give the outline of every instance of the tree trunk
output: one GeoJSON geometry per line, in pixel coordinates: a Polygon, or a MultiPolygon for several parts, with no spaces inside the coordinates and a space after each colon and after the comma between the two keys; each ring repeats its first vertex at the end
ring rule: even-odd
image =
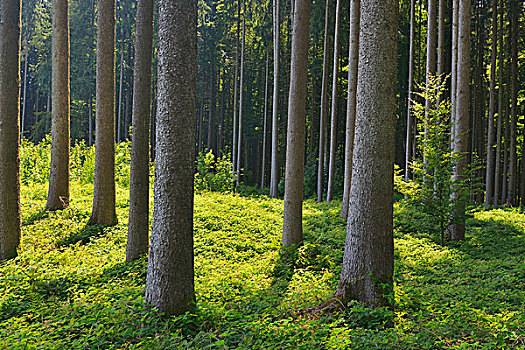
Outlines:
{"type": "Polygon", "coordinates": [[[492,0],[493,4],[492,13],[492,34],[491,65],[490,88],[488,125],[487,138],[487,159],[485,191],[485,208],[494,205],[494,178],[495,156],[493,148],[494,142],[494,128],[495,106],[496,71],[497,43],[497,0],[492,0]]]}
{"type": "Polygon", "coordinates": [[[237,142],[238,144],[237,135],[238,104],[237,98],[238,94],[239,62],[239,47],[240,25],[240,0],[238,2],[237,32],[236,41],[235,73],[234,82],[233,109],[233,124],[232,131],[233,135],[232,140],[232,176],[235,180],[237,165],[237,142]]]}
{"type": "Polygon", "coordinates": [[[127,262],[133,261],[148,252],[149,212],[149,136],[150,130],[149,126],[151,113],[151,76],[153,29],[153,18],[154,0],[139,0],[137,4],[135,50],[132,123],[132,142],[130,172],[130,200],[126,258],[127,262]]]}
{"type": "Polygon", "coordinates": [[[274,61],[273,65],[274,75],[273,79],[272,120],[271,170],[270,179],[270,196],[275,199],[278,195],[278,173],[279,169],[278,164],[278,129],[279,117],[278,113],[279,97],[279,73],[280,39],[280,31],[279,0],[273,0],[273,19],[274,61]]]}
{"type": "Polygon", "coordinates": [[[159,0],[159,57],[157,143],[156,174],[154,196],[154,205],[151,246],[147,272],[145,301],[160,312],[167,316],[183,314],[195,307],[193,246],[193,195],[195,124],[196,106],[197,52],[197,0],[159,0]]]}
{"type": "Polygon", "coordinates": [[[91,147],[93,144],[93,102],[91,92],[89,97],[88,104],[89,102],[88,109],[88,114],[89,112],[88,119],[89,126],[88,145],[91,147]]]}
{"type": "Polygon", "coordinates": [[[329,33],[330,13],[330,0],[326,0],[325,9],[325,18],[323,56],[323,70],[321,94],[320,113],[319,151],[318,164],[317,191],[317,202],[322,202],[323,198],[324,180],[324,171],[326,148],[328,117],[328,97],[329,65],[329,57],[330,39],[331,37],[329,33]]]}
{"type": "Polygon", "coordinates": [[[412,176],[411,171],[411,164],[413,155],[412,148],[412,142],[415,131],[413,117],[411,112],[412,106],[412,94],[414,79],[414,51],[415,29],[415,0],[411,0],[410,9],[410,26],[409,49],[408,91],[407,106],[407,125],[406,148],[405,171],[405,180],[409,180],[412,176]]]}
{"type": "Polygon", "coordinates": [[[285,187],[284,212],[282,244],[287,247],[301,243],[303,239],[302,224],[302,208],[304,184],[304,150],[305,136],[306,102],[308,75],[307,65],[308,61],[308,44],[310,20],[310,0],[296,0],[293,27],[290,81],[287,138],[285,187]]]}
{"type": "Polygon", "coordinates": [[[53,0],[52,5],[52,99],[53,106],[52,111],[52,122],[51,135],[52,137],[49,188],[46,207],[49,210],[65,209],[69,203],[69,157],[70,135],[70,97],[69,38],[69,9],[68,0],[53,0]]]}
{"type": "MultiPolygon", "coordinates": [[[[27,103],[26,105],[27,97],[27,81],[28,71],[28,52],[29,48],[26,48],[26,51],[24,61],[24,84],[22,101],[23,103],[22,110],[21,125],[20,130],[22,140],[24,137],[25,125],[26,113],[26,109],[27,103]]],[[[28,45],[26,40],[25,44],[28,45]]]]}
{"type": "Polygon", "coordinates": [[[21,235],[20,191],[19,170],[19,147],[20,141],[19,137],[20,99],[20,62],[21,28],[20,12],[21,8],[21,0],[2,0],[1,5],[0,42],[0,180],[0,262],[9,259],[16,257],[21,235]]]}
{"type": "MultiPolygon", "coordinates": [[[[346,136],[344,182],[344,188],[341,217],[346,220],[348,216],[348,207],[350,199],[350,192],[352,180],[352,170],[356,115],[356,96],[358,81],[359,45],[360,19],[360,0],[350,0],[350,24],[349,47],[349,61],[348,84],[347,105],[346,136]]],[[[413,38],[413,26],[411,30],[413,38]]],[[[412,0],[412,5],[414,4],[415,0],[412,0]]],[[[412,50],[413,45],[411,44],[412,50]]]]}
{"type": "Polygon", "coordinates": [[[330,134],[330,151],[328,175],[327,202],[331,202],[333,198],[334,183],[335,181],[335,162],[337,142],[337,135],[338,89],[339,54],[340,16],[341,18],[341,0],[337,0],[336,7],[335,33],[334,38],[333,64],[332,83],[331,119],[330,134]]]}
{"type": "MultiPolygon", "coordinates": [[[[427,42],[427,49],[426,72],[426,85],[428,86],[430,82],[430,78],[436,74],[436,46],[437,28],[436,24],[437,0],[428,0],[427,42]]],[[[431,105],[430,99],[427,99],[425,103],[425,119],[428,119],[427,115],[430,109],[436,107],[431,105]]],[[[425,134],[427,133],[427,129],[425,126],[425,134]]],[[[425,164],[427,159],[424,159],[425,164]]]]}
{"type": "Polygon", "coordinates": [[[451,86],[450,90],[451,102],[451,148],[454,149],[454,142],[455,128],[456,114],[457,78],[458,44],[458,33],[459,11],[459,0],[452,0],[453,11],[452,12],[452,46],[451,69],[451,86]]]}
{"type": "Polygon", "coordinates": [[[209,114],[208,123],[207,146],[207,150],[209,151],[211,150],[214,154],[218,155],[215,148],[215,124],[216,102],[216,86],[217,88],[216,79],[216,71],[214,66],[212,65],[210,72],[210,99],[209,114]]]}
{"type": "Polygon", "coordinates": [[[117,129],[116,141],[117,143],[121,141],[121,127],[122,123],[123,103],[123,84],[124,52],[123,47],[121,47],[120,67],[119,84],[119,91],[118,112],[118,116],[116,129],[117,129]]]}
{"type": "Polygon", "coordinates": [[[502,191],[500,203],[503,205],[507,205],[507,198],[508,190],[507,192],[508,184],[509,165],[510,129],[510,124],[509,103],[508,101],[510,96],[509,91],[510,71],[507,66],[507,79],[505,88],[506,90],[506,98],[504,119],[505,123],[504,148],[503,155],[504,155],[503,166],[502,191]]]}
{"type": "Polygon", "coordinates": [[[269,47],[267,47],[266,54],[265,80],[264,110],[263,125],[263,131],[262,150],[261,173],[261,188],[262,190],[265,186],[266,158],[267,129],[267,118],[268,96],[268,91],[269,69],[269,47]]]}
{"type": "MultiPolygon", "coordinates": [[[[244,65],[245,43],[245,12],[246,8],[243,2],[243,11],[242,34],[241,53],[240,74],[239,97],[238,133],[237,142],[237,157],[236,166],[237,164],[236,173],[236,184],[239,185],[240,184],[241,170],[241,157],[242,149],[241,145],[242,133],[242,120],[243,112],[244,78],[244,65]]],[[[246,164],[243,165],[246,167],[246,164]]]]}
{"type": "Polygon", "coordinates": [[[95,141],[96,145],[94,187],[93,211],[89,221],[90,225],[115,225],[117,221],[115,202],[115,66],[115,0],[99,0],[98,7],[97,45],[96,100],[96,120],[95,141]]]}
{"type": "MultiPolygon", "coordinates": [[[[467,174],[468,149],[469,131],[469,105],[470,81],[469,77],[470,69],[470,32],[471,10],[471,4],[470,0],[462,0],[459,5],[457,73],[456,110],[455,132],[454,139],[454,152],[457,156],[458,160],[454,170],[454,179],[457,181],[464,181],[467,174]]],[[[465,221],[464,214],[465,208],[464,204],[460,204],[454,214],[454,220],[450,227],[452,240],[464,240],[465,236],[465,221]]],[[[452,197],[461,201],[459,193],[455,192],[452,197]]]]}
{"type": "MultiPolygon", "coordinates": [[[[445,0],[439,0],[438,7],[439,11],[438,12],[438,27],[437,60],[437,75],[442,76],[445,72],[445,23],[446,7],[445,0]]],[[[445,83],[444,75],[442,78],[442,84],[446,84],[445,83]]],[[[442,98],[443,94],[439,96],[442,98]]],[[[442,101],[439,99],[438,103],[442,101]]]]}
{"type": "Polygon", "coordinates": [[[517,5],[513,0],[510,4],[511,23],[510,28],[510,58],[511,58],[510,62],[511,80],[510,79],[511,91],[510,101],[511,107],[510,141],[509,160],[509,182],[507,190],[507,204],[510,206],[516,206],[517,178],[517,152],[516,148],[517,138],[517,124],[518,120],[517,113],[517,93],[518,89],[517,62],[518,58],[517,51],[518,42],[517,38],[518,26],[518,10],[517,5]]]}
{"type": "Polygon", "coordinates": [[[342,270],[337,290],[334,296],[346,305],[353,298],[369,307],[392,306],[394,258],[393,233],[393,181],[395,122],[395,104],[397,69],[397,54],[398,2],[394,0],[383,1],[363,0],[361,4],[361,28],[359,42],[359,81],[357,91],[356,122],[354,153],[354,169],[352,181],[348,224],[342,270]]]}
{"type": "MultiPolygon", "coordinates": [[[[503,108],[503,68],[504,64],[503,57],[503,49],[501,46],[498,55],[498,110],[497,125],[496,148],[495,170],[494,179],[494,206],[498,206],[501,202],[500,202],[502,178],[501,160],[502,144],[502,132],[503,108]]],[[[500,18],[499,38],[499,42],[503,44],[503,19],[504,11],[503,0],[500,0],[500,18]]]]}

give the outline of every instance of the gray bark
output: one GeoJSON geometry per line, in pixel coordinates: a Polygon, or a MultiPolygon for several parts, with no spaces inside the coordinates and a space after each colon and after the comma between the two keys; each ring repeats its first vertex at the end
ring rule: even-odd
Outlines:
{"type": "Polygon", "coordinates": [[[338,86],[339,54],[340,19],[341,15],[341,0],[337,0],[336,7],[335,31],[334,38],[333,62],[332,85],[331,115],[330,130],[330,151],[328,171],[327,203],[328,202],[332,201],[333,197],[335,170],[335,162],[337,142],[337,128],[338,86]]]}
{"type": "Polygon", "coordinates": [[[334,296],[344,304],[353,299],[371,307],[391,305],[393,288],[394,251],[393,240],[393,177],[395,126],[395,104],[397,65],[398,1],[388,0],[379,2],[372,0],[361,0],[361,27],[359,43],[359,81],[357,91],[356,126],[353,165],[354,170],[351,189],[349,216],[342,270],[337,290],[334,296]]]}
{"type": "MultiPolygon", "coordinates": [[[[500,48],[498,55],[498,109],[497,124],[496,147],[495,172],[494,175],[494,206],[498,206],[501,202],[500,202],[502,178],[501,160],[502,144],[502,131],[503,109],[503,64],[504,66],[503,57],[503,48],[500,48]]],[[[500,0],[500,26],[498,35],[500,43],[503,43],[503,16],[504,12],[503,7],[503,0],[500,0]]]]}
{"type": "Polygon", "coordinates": [[[95,151],[95,166],[93,211],[88,224],[115,225],[117,221],[115,202],[115,66],[115,0],[98,0],[98,7],[96,86],[96,110],[95,151]]]}
{"type": "Polygon", "coordinates": [[[451,86],[450,90],[451,102],[451,148],[454,148],[455,123],[456,112],[457,72],[458,48],[458,32],[459,10],[459,0],[452,0],[452,4],[453,8],[452,13],[452,46],[451,69],[451,86]]]}
{"type": "Polygon", "coordinates": [[[121,141],[121,127],[122,123],[123,103],[123,82],[124,54],[124,50],[122,46],[121,48],[120,66],[119,79],[119,92],[118,111],[118,115],[116,128],[117,130],[116,141],[117,143],[121,141]]]}
{"type": "Polygon", "coordinates": [[[52,117],[51,138],[52,136],[49,188],[46,207],[49,210],[65,209],[69,203],[69,157],[70,135],[70,80],[69,55],[70,51],[69,46],[69,9],[68,0],[53,0],[52,5],[52,102],[52,117]]]}
{"type": "Polygon", "coordinates": [[[266,155],[267,133],[267,123],[268,91],[269,69],[269,48],[267,48],[266,62],[265,75],[265,89],[264,106],[263,129],[262,151],[261,172],[261,189],[265,187],[266,163],[266,155]]]}
{"type": "Polygon", "coordinates": [[[308,60],[308,42],[310,22],[310,0],[296,0],[293,27],[290,81],[288,117],[285,185],[283,230],[282,243],[285,247],[298,244],[303,241],[302,222],[302,208],[304,184],[304,154],[306,107],[306,101],[308,74],[307,66],[308,60]]]}
{"type": "Polygon", "coordinates": [[[517,50],[518,42],[517,37],[518,33],[518,10],[516,2],[510,2],[510,13],[511,17],[510,26],[510,68],[511,76],[510,83],[511,87],[510,104],[511,118],[510,131],[510,135],[509,139],[510,143],[509,156],[509,181],[507,189],[507,205],[512,206],[517,205],[516,201],[517,183],[517,151],[516,147],[517,141],[517,124],[518,120],[517,111],[517,96],[518,86],[517,65],[518,55],[517,50]]]}
{"type": "Polygon", "coordinates": [[[154,206],[151,245],[147,271],[145,301],[160,312],[167,316],[184,314],[195,306],[193,247],[193,184],[195,149],[196,84],[197,70],[197,0],[159,0],[159,57],[157,131],[156,135],[157,149],[154,195],[154,206]]]}
{"type": "Polygon", "coordinates": [[[217,88],[216,79],[216,71],[213,63],[210,72],[210,102],[208,118],[207,148],[208,151],[212,150],[211,151],[217,155],[218,155],[215,148],[215,125],[216,103],[216,86],[217,88]]]}
{"type": "Polygon", "coordinates": [[[350,192],[352,180],[352,173],[353,153],[355,133],[356,101],[356,96],[358,81],[359,45],[360,19],[360,0],[350,0],[350,23],[349,46],[349,61],[348,82],[347,109],[345,151],[344,189],[343,193],[342,210],[341,217],[345,219],[348,217],[348,208],[350,197],[350,192]]]}
{"type": "Polygon", "coordinates": [[[136,259],[148,252],[149,210],[149,136],[150,130],[149,126],[151,114],[151,77],[153,29],[153,18],[154,0],[139,0],[137,4],[134,75],[132,122],[132,138],[130,182],[130,200],[126,258],[128,262],[136,259]]]}
{"type": "Polygon", "coordinates": [[[17,248],[20,242],[21,234],[20,193],[19,170],[19,147],[20,141],[19,137],[20,99],[20,57],[21,35],[21,20],[20,16],[21,6],[21,0],[2,0],[1,5],[0,42],[0,262],[17,256],[17,248]]]}
{"type": "Polygon", "coordinates": [[[488,131],[487,132],[487,159],[485,193],[485,208],[494,205],[494,170],[495,166],[494,141],[494,128],[495,106],[496,71],[497,57],[497,0],[493,0],[492,17],[492,35],[491,39],[492,43],[491,56],[490,94],[489,101],[488,131]]]}
{"type": "MultiPolygon", "coordinates": [[[[437,29],[436,21],[437,7],[437,0],[428,0],[428,10],[427,33],[427,49],[426,72],[426,85],[428,86],[430,82],[429,79],[436,74],[436,51],[437,29]]],[[[430,99],[425,101],[425,119],[427,119],[428,111],[435,106],[431,105],[430,99]]],[[[427,133],[427,129],[425,126],[425,134],[427,133]]],[[[423,160],[426,162],[426,159],[423,160]]]]}
{"type": "MultiPolygon", "coordinates": [[[[242,34],[241,55],[240,72],[239,95],[239,102],[238,125],[237,150],[236,173],[236,184],[239,185],[240,184],[241,170],[241,157],[242,149],[241,145],[242,133],[242,126],[243,106],[244,84],[244,65],[245,43],[245,13],[243,11],[242,34]]],[[[245,11],[245,7],[242,9],[245,11]]],[[[247,166],[245,163],[245,167],[247,166]]]]}
{"type": "Polygon", "coordinates": [[[272,120],[271,170],[270,179],[270,196],[274,198],[278,197],[278,128],[279,118],[278,114],[279,94],[279,73],[280,33],[279,4],[279,0],[273,0],[273,27],[274,61],[273,65],[274,75],[273,79],[272,120]]]}
{"type": "MultiPolygon", "coordinates": [[[[470,88],[469,84],[470,62],[470,33],[471,11],[471,4],[470,0],[464,0],[459,3],[458,44],[456,100],[456,116],[454,142],[454,152],[457,156],[458,160],[454,170],[454,179],[462,182],[465,178],[467,173],[469,129],[469,116],[470,88]]],[[[460,205],[454,214],[455,216],[454,221],[450,227],[451,236],[452,240],[463,240],[465,237],[465,232],[464,205],[460,205]]],[[[459,199],[459,193],[453,193],[454,198],[459,199]]]]}
{"type": "Polygon", "coordinates": [[[239,51],[240,21],[240,0],[238,2],[237,30],[236,41],[235,71],[234,82],[233,105],[233,118],[232,135],[232,167],[233,165],[232,174],[233,180],[235,180],[237,165],[236,166],[237,158],[237,130],[238,108],[238,96],[239,60],[239,51]]]}
{"type": "Polygon", "coordinates": [[[326,151],[328,107],[327,109],[328,101],[329,67],[329,60],[330,36],[329,32],[330,14],[330,0],[326,0],[325,9],[325,18],[323,56],[323,69],[320,110],[319,143],[318,169],[317,186],[317,201],[321,203],[323,199],[324,179],[324,170],[326,151]]]}
{"type": "Polygon", "coordinates": [[[407,113],[406,155],[405,162],[405,180],[409,180],[411,177],[411,165],[413,154],[412,150],[413,146],[412,142],[414,133],[414,122],[411,109],[412,109],[412,94],[414,79],[414,55],[415,47],[414,49],[415,33],[415,0],[411,0],[410,9],[410,26],[409,49],[409,58],[408,81],[408,90],[407,113]]]}
{"type": "MultiPolygon", "coordinates": [[[[27,98],[27,91],[28,63],[28,54],[29,48],[27,47],[26,49],[24,61],[24,73],[23,94],[22,100],[23,104],[22,109],[21,123],[20,130],[21,134],[21,138],[24,138],[26,110],[27,102],[26,104],[27,98]]],[[[28,41],[26,38],[25,43],[28,47],[28,41]]]]}

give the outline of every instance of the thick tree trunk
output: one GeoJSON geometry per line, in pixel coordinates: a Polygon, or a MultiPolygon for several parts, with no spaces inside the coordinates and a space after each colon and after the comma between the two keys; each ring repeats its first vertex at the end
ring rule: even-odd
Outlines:
{"type": "Polygon", "coordinates": [[[329,27],[330,19],[330,0],[326,0],[325,9],[325,18],[323,56],[323,69],[320,107],[319,146],[318,166],[317,189],[317,202],[323,202],[324,178],[324,170],[326,151],[326,147],[328,119],[328,94],[329,74],[330,66],[329,61],[330,53],[329,55],[330,41],[329,27]]]}
{"type": "Polygon", "coordinates": [[[93,211],[88,224],[115,225],[117,221],[115,202],[115,66],[115,0],[98,0],[97,52],[96,91],[96,122],[95,139],[96,145],[93,211]]]}
{"type": "Polygon", "coordinates": [[[268,91],[269,69],[269,47],[267,47],[266,54],[265,80],[264,101],[264,106],[263,129],[262,150],[261,173],[261,188],[262,190],[265,186],[266,158],[267,131],[267,118],[268,96],[268,91]]]}
{"type": "MultiPolygon", "coordinates": [[[[360,0],[350,0],[350,23],[349,46],[349,63],[348,82],[347,109],[345,149],[345,155],[344,186],[341,217],[346,220],[348,216],[348,207],[350,199],[350,192],[352,180],[353,153],[355,133],[356,111],[356,96],[358,81],[359,45],[360,19],[360,0]]],[[[411,0],[413,5],[415,0],[411,0]]],[[[410,117],[410,113],[407,115],[410,117]]]]}
{"type": "Polygon", "coordinates": [[[487,159],[485,191],[485,207],[489,207],[495,205],[494,196],[494,180],[495,156],[493,148],[494,144],[494,128],[495,106],[496,70],[497,46],[497,0],[493,0],[492,13],[492,35],[491,39],[492,43],[491,56],[491,67],[490,86],[489,109],[488,123],[487,140],[487,159]]]}
{"type": "Polygon", "coordinates": [[[406,147],[405,170],[405,181],[411,179],[412,175],[411,168],[411,164],[413,156],[412,147],[413,136],[415,132],[415,125],[412,114],[412,97],[414,78],[414,51],[415,29],[415,0],[411,0],[410,9],[410,26],[409,49],[409,57],[408,80],[407,119],[406,147]]]}
{"type": "Polygon", "coordinates": [[[308,43],[310,20],[310,0],[296,0],[293,27],[289,99],[286,160],[284,212],[282,244],[287,247],[301,243],[303,239],[302,224],[302,208],[304,184],[304,153],[307,85],[308,77],[307,65],[308,61],[308,43]]]}
{"type": "Polygon", "coordinates": [[[395,124],[395,106],[397,57],[398,2],[394,0],[380,1],[361,0],[361,28],[359,42],[359,80],[357,92],[356,125],[354,151],[354,169],[351,190],[349,217],[343,263],[339,284],[334,297],[346,304],[353,298],[369,307],[392,306],[394,258],[393,233],[393,179],[395,124]]]}
{"type": "MultiPolygon", "coordinates": [[[[239,95],[238,134],[237,141],[237,145],[236,178],[236,184],[239,185],[241,176],[241,167],[242,141],[242,127],[243,107],[244,85],[244,66],[245,44],[245,32],[246,34],[245,25],[245,11],[246,9],[244,5],[243,10],[242,32],[241,55],[240,72],[239,95]]],[[[246,167],[246,164],[243,165],[246,167]]]]}
{"type": "Polygon", "coordinates": [[[19,169],[19,147],[20,141],[19,137],[20,99],[20,57],[21,35],[21,0],[2,0],[1,5],[0,42],[0,262],[17,256],[17,248],[20,242],[21,233],[20,192],[19,169]]]}
{"type": "Polygon", "coordinates": [[[336,7],[335,31],[334,38],[333,62],[332,85],[331,115],[330,130],[330,152],[328,174],[327,202],[331,202],[333,199],[333,195],[335,178],[335,163],[337,143],[337,124],[338,102],[338,84],[339,62],[339,43],[340,29],[341,7],[341,0],[337,0],[336,7]]]}
{"type": "Polygon", "coordinates": [[[52,5],[52,27],[53,32],[52,39],[52,122],[51,135],[52,137],[49,188],[46,207],[49,210],[65,209],[69,203],[69,157],[70,135],[70,97],[69,38],[69,9],[68,0],[53,0],[52,5]]]}
{"type": "Polygon", "coordinates": [[[274,198],[278,197],[278,173],[279,169],[278,164],[278,129],[279,117],[278,113],[279,97],[279,77],[280,31],[279,0],[273,0],[273,18],[274,62],[273,64],[274,76],[273,80],[272,119],[271,170],[270,179],[270,196],[274,198]]]}
{"type": "MultiPolygon", "coordinates": [[[[470,35],[471,5],[470,0],[462,0],[459,5],[458,49],[457,64],[457,81],[456,104],[456,114],[454,144],[454,152],[458,158],[454,171],[454,179],[457,181],[464,181],[467,174],[468,149],[469,131],[469,107],[470,81],[469,77],[470,69],[470,35]]],[[[464,204],[460,204],[455,213],[454,221],[450,227],[452,240],[463,240],[465,237],[465,222],[464,213],[465,209],[464,204]]],[[[459,193],[452,193],[455,199],[461,200],[459,193]]]]}
{"type": "Polygon", "coordinates": [[[153,29],[153,18],[154,0],[139,0],[137,4],[135,50],[132,123],[132,136],[130,190],[130,200],[126,258],[127,262],[133,261],[148,252],[149,212],[149,136],[150,130],[149,126],[151,113],[151,76],[153,29]]]}
{"type": "Polygon", "coordinates": [[[145,301],[160,312],[167,316],[184,314],[195,306],[193,247],[193,191],[196,96],[197,56],[197,0],[159,0],[159,51],[157,149],[153,221],[150,253],[147,271],[145,301]]]}

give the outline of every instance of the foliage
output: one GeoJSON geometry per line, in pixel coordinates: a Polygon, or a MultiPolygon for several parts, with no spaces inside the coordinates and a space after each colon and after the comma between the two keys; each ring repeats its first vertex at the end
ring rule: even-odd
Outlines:
{"type": "MultiPolygon", "coordinates": [[[[418,125],[417,143],[421,158],[416,158],[411,165],[413,170],[415,186],[411,186],[410,190],[405,193],[411,204],[417,206],[437,223],[442,242],[445,238],[445,232],[450,223],[464,219],[453,214],[459,212],[458,208],[465,207],[468,199],[470,187],[467,180],[454,177],[453,172],[460,155],[452,151],[451,144],[450,102],[444,98],[445,87],[444,83],[445,77],[437,76],[430,76],[428,84],[422,86],[422,92],[417,94],[424,100],[429,101],[430,109],[416,100],[412,101],[413,111],[415,117],[423,122],[418,125]]],[[[409,185],[404,185],[406,190],[409,185]]]]}
{"type": "MultiPolygon", "coordinates": [[[[71,204],[68,209],[56,212],[45,212],[47,183],[32,181],[22,186],[23,239],[18,258],[0,265],[0,348],[19,349],[29,348],[68,349],[106,348],[111,349],[253,349],[257,348],[282,349],[525,349],[525,293],[523,261],[525,254],[525,216],[517,210],[498,210],[475,212],[467,222],[468,240],[438,246],[426,230],[434,220],[416,207],[400,203],[395,204],[395,310],[371,310],[353,302],[342,313],[310,315],[305,310],[319,305],[334,292],[340,272],[346,231],[345,222],[339,217],[340,201],[319,204],[307,200],[304,205],[305,244],[293,253],[281,251],[282,201],[261,196],[254,198],[228,193],[200,192],[195,199],[195,278],[198,308],[196,313],[165,319],[143,307],[147,260],[143,259],[128,265],[124,264],[126,243],[129,190],[121,185],[117,185],[117,210],[119,225],[109,228],[85,226],[91,211],[92,185],[79,183],[78,175],[73,175],[71,204]],[[385,327],[385,321],[394,318],[394,328],[385,327]]],[[[72,160],[86,153],[88,148],[78,145],[72,160]]]]}
{"type": "Polygon", "coordinates": [[[231,158],[230,154],[224,154],[220,157],[216,158],[211,149],[208,152],[204,151],[199,153],[197,160],[197,172],[195,175],[195,189],[198,191],[211,191],[224,192],[233,190],[233,176],[231,158]]]}

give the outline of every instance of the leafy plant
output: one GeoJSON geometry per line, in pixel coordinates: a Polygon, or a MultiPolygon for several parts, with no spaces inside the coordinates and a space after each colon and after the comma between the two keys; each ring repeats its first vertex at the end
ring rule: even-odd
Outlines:
{"type": "Polygon", "coordinates": [[[197,160],[197,172],[195,175],[195,189],[198,191],[208,191],[225,192],[233,190],[233,180],[232,165],[229,154],[224,154],[220,157],[216,158],[212,151],[210,149],[208,152],[204,151],[199,153],[197,160]]]}

